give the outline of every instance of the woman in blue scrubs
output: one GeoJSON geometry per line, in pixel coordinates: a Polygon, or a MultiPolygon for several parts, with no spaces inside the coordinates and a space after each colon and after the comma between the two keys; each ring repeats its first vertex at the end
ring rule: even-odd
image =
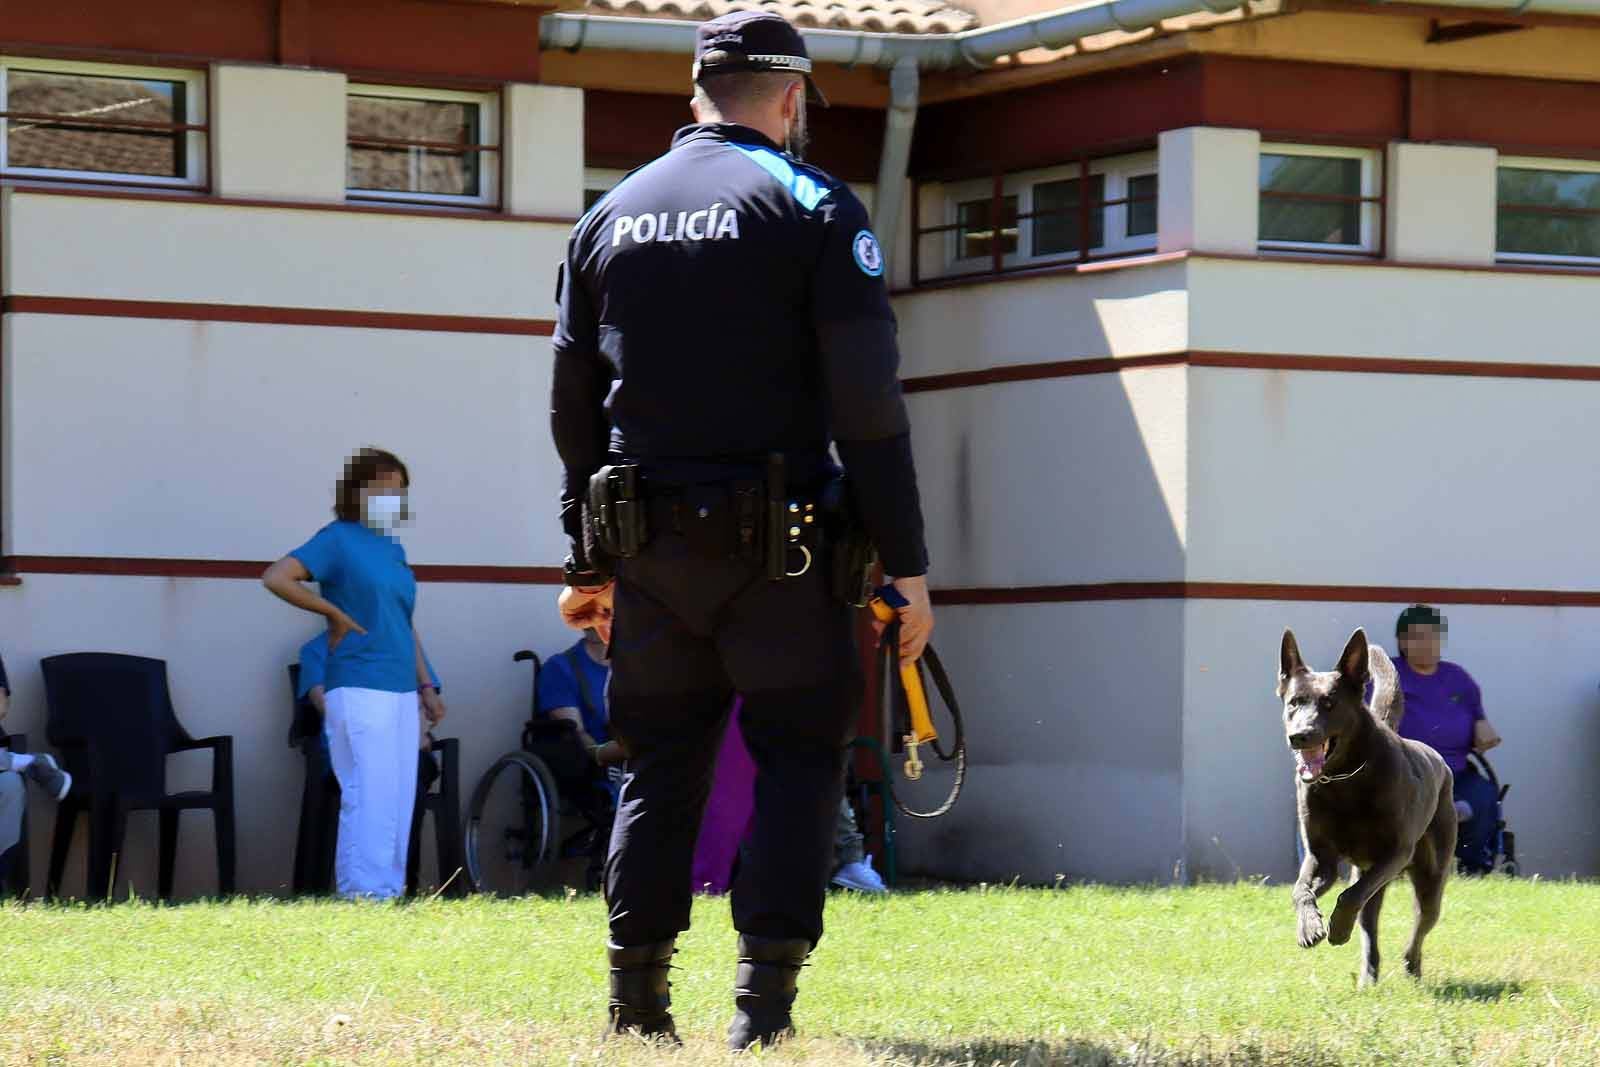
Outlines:
{"type": "Polygon", "coordinates": [[[329,651],[325,679],[325,727],[333,768],[342,792],[335,876],[341,896],[387,898],[403,895],[411,816],[415,797],[421,716],[436,725],[445,712],[412,621],[417,585],[394,530],[408,515],[409,475],[403,463],[391,453],[369,448],[352,455],[336,488],[336,519],[267,570],[262,582],[287,603],[323,617],[327,621],[329,651]],[[303,583],[318,582],[320,595],[303,583]]]}

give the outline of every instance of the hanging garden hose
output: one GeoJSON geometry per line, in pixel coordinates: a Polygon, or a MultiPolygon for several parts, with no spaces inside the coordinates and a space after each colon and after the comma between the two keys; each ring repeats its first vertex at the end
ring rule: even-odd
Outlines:
{"type": "Polygon", "coordinates": [[[906,805],[893,787],[893,775],[885,771],[885,783],[898,809],[909,818],[930,819],[947,814],[960,796],[966,772],[966,746],[963,717],[949,678],[932,644],[926,646],[921,658],[909,664],[899,663],[899,622],[894,609],[907,603],[898,591],[887,585],[880,588],[868,604],[875,617],[886,626],[881,644],[882,706],[886,721],[893,722],[896,709],[905,708],[906,722],[899,734],[907,752],[902,771],[909,782],[921,779],[924,767],[919,749],[930,746],[939,762],[955,763],[955,774],[951,789],[941,804],[929,811],[916,811],[906,805]],[[924,664],[941,701],[951,717],[954,733],[949,751],[945,750],[932,720],[923,673],[924,664]]]}

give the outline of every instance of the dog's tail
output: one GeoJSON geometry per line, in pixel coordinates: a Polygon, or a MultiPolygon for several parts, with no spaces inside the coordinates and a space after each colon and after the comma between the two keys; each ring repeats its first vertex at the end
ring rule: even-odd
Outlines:
{"type": "Polygon", "coordinates": [[[1374,715],[1391,729],[1397,732],[1404,714],[1404,699],[1396,670],[1390,658],[1381,646],[1369,643],[1369,671],[1373,681],[1373,695],[1371,709],[1374,715]]]}

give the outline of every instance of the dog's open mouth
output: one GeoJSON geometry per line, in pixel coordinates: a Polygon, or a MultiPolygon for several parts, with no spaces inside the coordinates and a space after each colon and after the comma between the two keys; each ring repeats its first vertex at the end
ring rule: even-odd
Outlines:
{"type": "Polygon", "coordinates": [[[1304,781],[1311,782],[1321,776],[1335,742],[1331,739],[1312,746],[1295,750],[1298,776],[1304,781]]]}

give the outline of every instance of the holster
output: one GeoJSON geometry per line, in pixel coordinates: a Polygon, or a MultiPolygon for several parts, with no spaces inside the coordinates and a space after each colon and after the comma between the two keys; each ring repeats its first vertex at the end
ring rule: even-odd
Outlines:
{"type": "Polygon", "coordinates": [[[590,479],[584,510],[586,545],[592,559],[598,556],[626,559],[638,554],[650,537],[643,479],[638,466],[617,464],[600,468],[590,479]]]}
{"type": "Polygon", "coordinates": [[[855,495],[854,488],[847,475],[841,473],[825,484],[819,500],[826,535],[830,548],[828,561],[831,589],[836,599],[853,607],[864,607],[872,595],[874,574],[878,564],[877,549],[866,529],[855,495]]]}

